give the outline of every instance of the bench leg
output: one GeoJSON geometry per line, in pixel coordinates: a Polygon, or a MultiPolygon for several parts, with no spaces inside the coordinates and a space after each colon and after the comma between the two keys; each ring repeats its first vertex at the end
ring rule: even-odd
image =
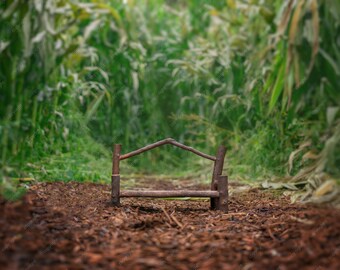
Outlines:
{"type": "Polygon", "coordinates": [[[112,177],[111,181],[112,181],[111,185],[112,187],[111,196],[111,200],[112,204],[116,206],[120,205],[120,175],[119,168],[120,158],[121,146],[120,144],[116,144],[115,143],[113,152],[112,171],[112,177]]]}
{"type": "MultiPolygon", "coordinates": [[[[214,164],[212,179],[211,186],[211,190],[218,190],[218,180],[221,175],[223,170],[224,160],[226,152],[226,148],[224,146],[220,146],[218,149],[216,156],[216,160],[214,164]]],[[[211,209],[213,210],[218,209],[218,198],[212,198],[210,199],[211,209]]]]}
{"type": "Polygon", "coordinates": [[[219,196],[216,209],[219,210],[226,212],[228,212],[228,176],[219,176],[218,181],[218,188],[219,196]]]}
{"type": "Polygon", "coordinates": [[[118,174],[116,175],[112,175],[112,194],[111,201],[113,205],[118,206],[120,205],[120,175],[118,174]]]}

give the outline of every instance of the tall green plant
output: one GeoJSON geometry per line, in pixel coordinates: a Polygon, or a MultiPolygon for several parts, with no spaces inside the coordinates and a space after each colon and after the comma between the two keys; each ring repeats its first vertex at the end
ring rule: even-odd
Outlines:
{"type": "Polygon", "coordinates": [[[76,133],[86,136],[86,121],[91,118],[104,96],[110,98],[106,89],[105,81],[107,77],[106,73],[95,65],[97,56],[95,50],[86,44],[86,36],[89,30],[86,26],[93,13],[99,19],[104,19],[107,14],[113,14],[118,21],[120,19],[113,8],[97,2],[84,4],[71,1],[29,1],[7,0],[0,3],[0,70],[1,104],[0,108],[1,160],[1,166],[9,172],[11,165],[32,159],[34,155],[47,155],[57,152],[68,150],[68,139],[72,133],[76,133]],[[90,77],[96,72],[105,79],[90,77]],[[85,59],[89,59],[90,64],[84,67],[83,63],[85,59]],[[84,106],[85,116],[80,112],[84,106]]]}
{"type": "MultiPolygon", "coordinates": [[[[2,95],[5,106],[1,107],[2,163],[7,162],[8,158],[26,161],[40,147],[40,152],[55,153],[60,147],[65,152],[70,151],[69,144],[72,138],[90,135],[97,142],[103,143],[108,150],[115,141],[123,144],[124,152],[164,137],[172,137],[212,153],[218,144],[225,143],[230,150],[230,167],[234,174],[253,178],[287,174],[296,175],[302,167],[309,172],[324,171],[338,176],[337,168],[339,140],[338,134],[339,120],[339,45],[336,37],[339,32],[339,4],[335,1],[316,0],[288,1],[168,1],[151,0],[131,1],[68,1],[24,2],[6,0],[1,5],[1,30],[0,44],[2,95]],[[17,31],[7,32],[14,27],[17,31]]],[[[161,150],[155,153],[148,153],[145,164],[140,158],[135,165],[144,165],[152,170],[153,161],[163,160],[166,165],[183,166],[185,155],[174,149],[161,150]]]]}

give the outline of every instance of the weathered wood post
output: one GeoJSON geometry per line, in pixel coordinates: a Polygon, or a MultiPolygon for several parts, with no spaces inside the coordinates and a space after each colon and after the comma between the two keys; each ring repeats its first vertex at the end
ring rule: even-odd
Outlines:
{"type": "Polygon", "coordinates": [[[116,144],[114,145],[113,154],[112,173],[112,191],[111,198],[112,204],[116,206],[120,205],[120,175],[119,166],[121,149],[121,145],[120,144],[116,144]]]}
{"type": "Polygon", "coordinates": [[[218,181],[218,190],[219,194],[218,203],[216,208],[219,210],[226,212],[228,212],[228,176],[219,176],[218,181]]]}
{"type": "MultiPolygon", "coordinates": [[[[218,182],[219,178],[222,174],[224,162],[224,160],[226,152],[226,147],[222,146],[219,146],[216,156],[216,159],[214,163],[214,167],[213,172],[211,186],[211,190],[218,190],[218,182]]],[[[210,201],[211,205],[211,209],[213,210],[217,209],[218,204],[219,202],[219,198],[211,198],[210,201]]]]}

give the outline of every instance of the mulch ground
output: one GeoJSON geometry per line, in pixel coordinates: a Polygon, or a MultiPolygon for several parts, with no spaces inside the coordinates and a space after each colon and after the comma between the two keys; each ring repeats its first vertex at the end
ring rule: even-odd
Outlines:
{"type": "MultiPolygon", "coordinates": [[[[21,201],[9,202],[0,199],[0,269],[7,269],[340,269],[340,210],[294,204],[290,204],[287,198],[257,189],[253,189],[230,197],[229,214],[209,210],[209,202],[200,200],[193,201],[132,198],[122,199],[122,207],[114,207],[108,204],[110,187],[106,185],[55,182],[57,183],[42,183],[32,186],[29,192],[21,201]]],[[[170,182],[150,181],[141,184],[153,188],[171,188],[170,182]]],[[[195,187],[188,180],[186,186],[195,187]]]]}

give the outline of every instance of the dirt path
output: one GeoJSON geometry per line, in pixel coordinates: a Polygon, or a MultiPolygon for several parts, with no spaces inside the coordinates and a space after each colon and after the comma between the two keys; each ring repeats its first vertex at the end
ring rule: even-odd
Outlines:
{"type": "MultiPolygon", "coordinates": [[[[209,210],[209,202],[200,200],[194,201],[155,200],[151,199],[123,199],[121,208],[112,207],[108,203],[109,187],[104,185],[56,182],[50,184],[44,183],[34,186],[21,202],[10,203],[0,200],[0,268],[5,269],[340,269],[340,211],[332,209],[320,208],[289,204],[286,198],[274,196],[267,192],[255,189],[231,197],[229,214],[209,210]]],[[[148,181],[140,184],[156,188],[172,188],[170,183],[148,181]]],[[[186,181],[186,188],[195,186],[191,182],[186,181]]]]}

